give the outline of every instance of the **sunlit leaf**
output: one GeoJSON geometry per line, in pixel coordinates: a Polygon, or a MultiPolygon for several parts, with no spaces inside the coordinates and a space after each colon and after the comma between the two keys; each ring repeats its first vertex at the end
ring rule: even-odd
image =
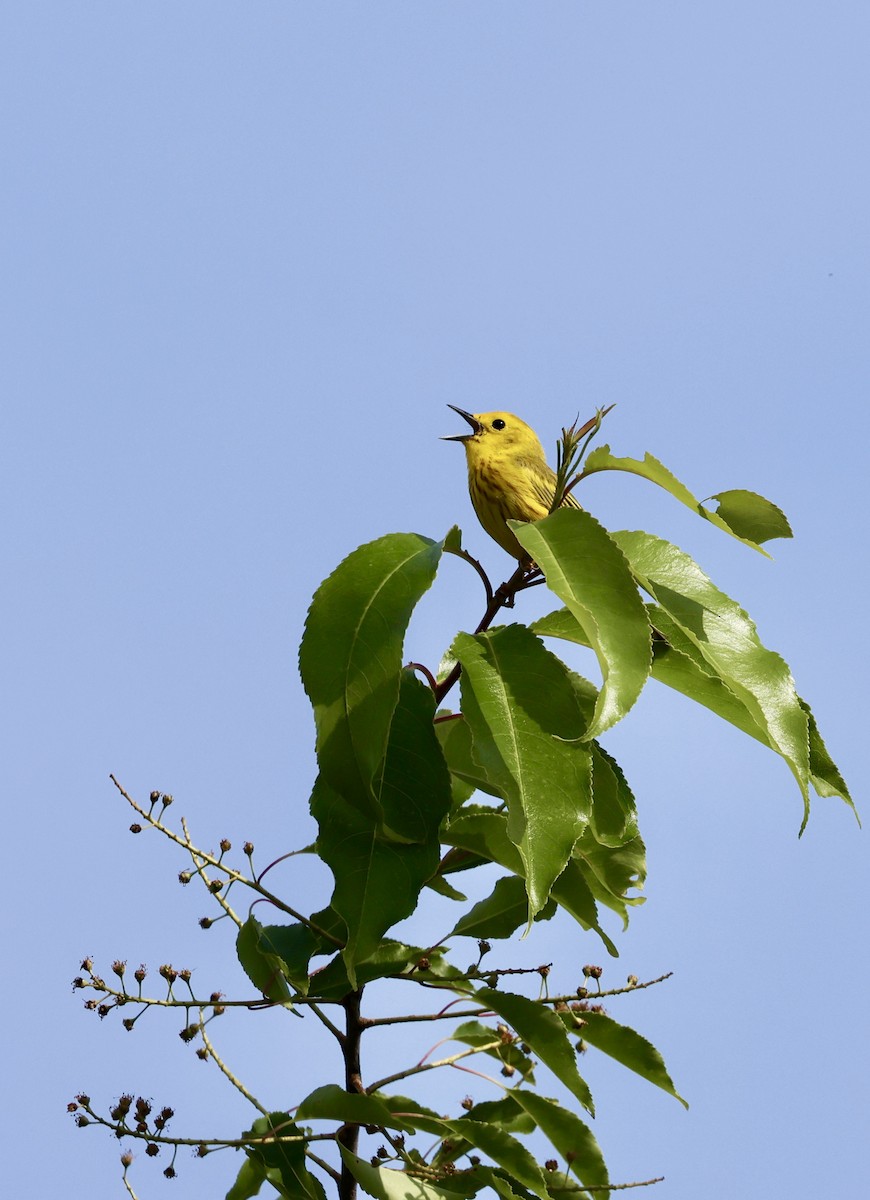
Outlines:
{"type": "Polygon", "coordinates": [[[570,1171],[585,1185],[603,1190],[599,1193],[605,1200],[609,1194],[607,1187],[609,1180],[607,1168],[600,1148],[594,1135],[581,1119],[554,1100],[543,1097],[532,1091],[522,1087],[513,1089],[511,1096],[517,1104],[522,1105],[562,1157],[570,1171]]]}
{"type": "Polygon", "coordinates": [[[576,616],[587,631],[604,677],[594,716],[585,733],[586,739],[596,737],[620,720],[635,703],[648,677],[651,657],[650,630],[645,610],[625,557],[603,526],[584,510],[563,508],[542,520],[528,524],[511,523],[516,537],[545,574],[548,586],[576,616]]]}
{"type": "Polygon", "coordinates": [[[655,457],[646,452],[642,460],[613,456],[608,445],[602,445],[588,455],[584,464],[583,477],[605,470],[617,470],[635,474],[660,486],[687,507],[715,526],[752,548],[768,556],[759,543],[777,537],[791,537],[791,532],[784,514],[773,504],[757,494],[742,490],[724,491],[710,498],[718,500],[718,511],[708,510],[676,476],[655,457]]]}
{"type": "Polygon", "coordinates": [[[809,813],[809,749],[808,720],[800,704],[789,669],[782,657],[762,645],[755,626],[743,609],[717,588],[689,556],[670,543],[643,532],[620,532],[613,536],[625,552],[640,583],[679,627],[700,655],[737,696],[766,735],[770,745],[784,757],[797,781],[804,801],[804,827],[809,813]]]}
{"type": "MultiPolygon", "coordinates": [[[[491,810],[480,810],[462,813],[449,821],[442,835],[447,844],[461,848],[482,859],[493,862],[522,877],[523,866],[519,853],[507,836],[505,815],[491,810]]],[[[551,889],[552,898],[585,929],[594,930],[612,955],[618,954],[614,945],[599,923],[596,903],[577,860],[571,859],[551,889]]]]}
{"type": "Polygon", "coordinates": [[[574,1014],[564,1014],[565,1023],[570,1028],[576,1015],[582,1022],[582,1027],[577,1031],[588,1044],[605,1053],[626,1067],[671,1095],[688,1109],[688,1104],[676,1090],[659,1051],[647,1040],[630,1027],[619,1023],[603,1013],[587,1011],[574,1014]]]}
{"type": "Polygon", "coordinates": [[[453,646],[464,670],[461,677],[463,710],[472,735],[474,758],[508,803],[508,836],[518,848],[523,862],[532,917],[544,907],[552,885],[566,865],[576,840],[588,820],[591,803],[591,761],[589,749],[581,740],[586,724],[566,667],[524,626],[514,625],[474,636],[459,634],[453,646]]]}
{"type": "Polygon", "coordinates": [[[476,999],[504,1018],[533,1052],[568,1089],[590,1114],[594,1115],[594,1106],[588,1086],[577,1071],[576,1056],[563,1024],[556,1014],[538,1003],[523,996],[495,989],[483,988],[476,992],[476,999]]]}

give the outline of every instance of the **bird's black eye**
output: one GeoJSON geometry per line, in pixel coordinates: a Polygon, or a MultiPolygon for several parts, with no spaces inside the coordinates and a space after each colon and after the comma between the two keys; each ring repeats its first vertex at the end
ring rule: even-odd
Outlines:
{"type": "Polygon", "coordinates": [[[504,420],[500,418],[496,418],[492,423],[492,428],[496,430],[500,430],[504,429],[506,424],[504,420]]]}

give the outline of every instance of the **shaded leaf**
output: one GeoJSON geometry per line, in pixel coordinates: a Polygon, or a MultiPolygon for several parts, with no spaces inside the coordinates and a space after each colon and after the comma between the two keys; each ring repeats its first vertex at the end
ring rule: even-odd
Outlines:
{"type": "Polygon", "coordinates": [[[478,1020],[468,1020],[455,1027],[449,1038],[479,1050],[502,1063],[510,1066],[522,1076],[523,1080],[534,1083],[533,1064],[531,1059],[516,1042],[504,1041],[497,1030],[478,1020]]]}
{"type": "Polygon", "coordinates": [[[517,1089],[512,1089],[499,1100],[485,1101],[474,1105],[468,1112],[468,1117],[473,1120],[490,1124],[514,1133],[528,1134],[534,1132],[535,1122],[515,1098],[517,1089]]]}
{"type": "Polygon", "coordinates": [[[600,523],[584,510],[564,508],[537,522],[525,524],[510,523],[518,539],[544,573],[548,585],[584,626],[604,677],[593,720],[585,732],[586,739],[594,738],[623,718],[637,700],[648,676],[651,658],[650,630],[643,604],[623,552],[600,523]]]}
{"type": "Polygon", "coordinates": [[[831,758],[820,734],[813,714],[808,704],[802,700],[800,702],[808,719],[811,779],[814,787],[819,795],[825,797],[836,796],[844,800],[852,809],[858,820],[858,814],[846,784],[838,768],[831,758]]]}
{"type": "Polygon", "coordinates": [[[455,1200],[457,1192],[441,1185],[423,1181],[402,1171],[384,1167],[377,1167],[351,1153],[346,1147],[340,1146],[342,1161],[366,1193],[378,1200],[455,1200]]]}
{"type": "MultiPolygon", "coordinates": [[[[360,987],[376,979],[387,978],[414,970],[416,977],[425,980],[449,979],[452,973],[459,975],[458,971],[445,962],[439,949],[425,949],[389,939],[384,939],[365,962],[356,965],[356,985],[360,987]],[[426,956],[431,966],[427,971],[419,970],[416,965],[426,956]]],[[[317,996],[340,999],[353,989],[341,954],[311,976],[311,989],[317,996]]]]}
{"type": "Polygon", "coordinates": [[[320,777],[312,793],[311,810],[319,825],[318,852],[333,872],[335,884],[330,906],[346,921],[348,939],[343,956],[351,986],[356,986],[356,967],[378,948],[387,929],[415,911],[420,890],[437,869],[439,861],[439,847],[437,839],[426,845],[403,844],[382,837],[371,817],[352,807],[320,777]]]}
{"type": "MultiPolygon", "coordinates": [[[[497,881],[491,894],[476,904],[457,923],[448,936],[464,936],[482,939],[496,939],[507,938],[517,929],[528,922],[528,901],[523,878],[511,874],[497,881]]],[[[548,903],[535,919],[545,919],[553,914],[556,905],[548,903]]]]}
{"type": "Polygon", "coordinates": [[[259,1193],[260,1189],[267,1178],[267,1172],[265,1166],[259,1158],[246,1157],[232,1186],[226,1194],[225,1200],[250,1200],[259,1193]]]}
{"type": "Polygon", "coordinates": [[[263,953],[275,955],[282,964],[285,976],[302,995],[307,993],[309,981],[309,965],[311,957],[332,952],[346,940],[346,929],[342,920],[328,907],[311,917],[312,926],[300,923],[289,925],[267,925],[260,928],[258,947],[263,953]]]}
{"type": "MultiPolygon", "coordinates": [[[[477,811],[463,811],[460,815],[451,819],[441,836],[447,844],[462,848],[484,860],[497,863],[515,874],[523,875],[523,865],[517,850],[507,837],[505,815],[491,810],[481,809],[477,811]]],[[[612,955],[618,954],[614,944],[599,924],[596,903],[579,863],[571,859],[551,889],[552,898],[585,929],[594,930],[612,955]]]]}
{"type": "Polygon", "coordinates": [[[449,772],[433,723],[435,702],[431,689],[418,680],[410,670],[401,672],[399,699],[393,714],[384,762],[375,788],[383,817],[383,834],[395,840],[437,846],[440,823],[452,805],[449,772]]]}
{"type": "Polygon", "coordinates": [[[236,949],[240,964],[251,981],[261,994],[278,1004],[287,1004],[291,1002],[292,994],[287,982],[288,966],[279,955],[265,947],[262,941],[263,927],[254,917],[249,917],[239,930],[236,941],[236,949]]]}
{"type": "Polygon", "coordinates": [[[414,534],[391,534],[358,548],[347,557],[317,590],[309,612],[301,645],[299,662],[303,683],[315,711],[317,759],[324,779],[351,805],[372,816],[380,816],[372,783],[383,762],[393,713],[398,700],[404,634],[414,606],[433,581],[443,545],[414,534]]]}
{"type": "Polygon", "coordinates": [[[581,1119],[554,1100],[546,1098],[524,1088],[515,1088],[511,1094],[517,1104],[522,1105],[565,1161],[568,1167],[584,1185],[604,1190],[600,1194],[607,1200],[609,1179],[607,1168],[597,1139],[581,1119]]]}
{"type": "Polygon", "coordinates": [[[325,1194],[319,1181],[309,1172],[305,1163],[305,1148],[307,1143],[302,1131],[285,1112],[276,1112],[256,1120],[246,1137],[267,1139],[272,1135],[282,1138],[295,1138],[299,1140],[290,1141],[265,1140],[246,1147],[249,1157],[258,1160],[265,1169],[267,1179],[287,1200],[325,1200],[325,1194]]]}
{"type": "Polygon", "coordinates": [[[336,1120],[341,1122],[378,1126],[406,1131],[412,1131],[414,1126],[403,1118],[394,1116],[382,1097],[350,1093],[337,1085],[329,1084],[316,1089],[303,1099],[296,1111],[297,1120],[304,1121],[318,1119],[336,1120]]]}
{"type": "Polygon", "coordinates": [[[791,538],[793,534],[785,514],[772,502],[754,492],[738,489],[723,491],[709,498],[718,501],[716,513],[737,536],[758,544],[778,538],[791,538]]]}
{"type": "Polygon", "coordinates": [[[451,774],[465,784],[469,790],[460,797],[463,802],[475,791],[479,790],[501,799],[503,798],[473,756],[473,745],[471,731],[467,721],[461,714],[456,714],[456,719],[440,721],[436,724],[435,729],[451,774]]]}
{"type": "Polygon", "coordinates": [[[476,991],[477,1000],[500,1015],[585,1108],[594,1116],[594,1106],[588,1086],[577,1071],[576,1056],[561,1020],[551,1011],[539,1003],[519,995],[494,989],[484,988],[476,991]]]}
{"type": "Polygon", "coordinates": [[[634,839],[638,833],[636,805],[633,794],[618,763],[595,741],[591,746],[593,774],[593,801],[589,831],[601,846],[618,847],[634,839]]]}
{"type": "MultiPolygon", "coordinates": [[[[629,841],[615,847],[603,846],[593,837],[591,830],[587,830],[577,843],[574,854],[574,860],[596,900],[610,908],[621,916],[625,928],[628,924],[628,907],[643,903],[643,897],[628,895],[633,889],[642,889],[646,876],[645,846],[639,835],[629,841]]],[[[553,894],[559,896],[556,888],[553,894]]]]}
{"type": "Polygon", "coordinates": [[[569,859],[575,841],[587,821],[591,804],[591,761],[589,749],[579,740],[585,732],[585,721],[567,669],[525,626],[513,625],[474,636],[458,634],[453,648],[464,669],[461,676],[463,710],[472,734],[474,757],[508,804],[507,834],[521,852],[531,918],[544,907],[551,887],[569,859]]]}

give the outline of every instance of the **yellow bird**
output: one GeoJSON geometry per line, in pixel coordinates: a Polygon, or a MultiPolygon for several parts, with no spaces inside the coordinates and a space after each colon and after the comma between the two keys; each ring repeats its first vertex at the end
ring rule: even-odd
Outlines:
{"type": "MultiPolygon", "coordinates": [[[[485,531],[508,553],[522,562],[529,562],[529,557],[507,524],[507,520],[535,521],[549,515],[555,491],[556,474],[548,465],[541,442],[533,430],[517,416],[506,412],[471,414],[453,405],[447,405],[468,422],[473,432],[442,439],[463,442],[466,453],[470,497],[477,516],[485,531]]],[[[562,501],[563,506],[580,508],[570,492],[562,501]]]]}

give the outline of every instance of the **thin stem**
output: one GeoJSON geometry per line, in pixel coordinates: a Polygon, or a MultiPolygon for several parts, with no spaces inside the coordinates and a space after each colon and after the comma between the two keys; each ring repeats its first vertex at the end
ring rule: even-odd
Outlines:
{"type": "Polygon", "coordinates": [[[483,584],[485,590],[487,605],[491,603],[493,598],[493,590],[489,579],[484,569],[479,561],[462,548],[457,549],[449,549],[447,552],[459,557],[470,564],[478,574],[483,584]]]}
{"type": "Polygon", "coordinates": [[[203,1011],[200,1009],[200,1033],[206,1049],[210,1056],[227,1079],[247,1100],[265,1116],[269,1115],[270,1110],[260,1103],[238,1078],[233,1074],[217,1053],[206,1032],[203,1011]]]}
{"type": "Polygon", "coordinates": [[[426,1071],[445,1066],[451,1066],[468,1056],[496,1049],[504,1044],[500,1039],[459,1052],[455,1055],[430,1063],[419,1064],[378,1080],[365,1089],[368,1094],[376,1092],[384,1086],[426,1071]]]}
{"type": "Polygon", "coordinates": [[[423,674],[432,691],[435,692],[437,688],[437,681],[430,670],[423,664],[416,662],[410,662],[405,665],[405,669],[414,670],[423,674]]]}
{"type": "Polygon", "coordinates": [[[602,1191],[618,1191],[651,1186],[663,1182],[666,1178],[662,1176],[642,1181],[629,1182],[620,1184],[592,1185],[565,1185],[560,1187],[548,1186],[548,1193],[553,1194],[567,1193],[571,1195],[581,1195],[588,1193],[602,1191]]]}
{"type": "MultiPolygon", "coordinates": [[[[524,564],[520,563],[512,576],[490,595],[485,612],[474,632],[483,633],[490,625],[501,608],[511,606],[516,593],[527,586],[533,586],[532,582],[524,582],[529,572],[524,564]]],[[[446,677],[438,684],[435,690],[436,703],[440,704],[459,678],[461,671],[461,664],[457,662],[446,677]]]]}
{"type": "Polygon", "coordinates": [[[306,1155],[332,1178],[337,1184],[341,1185],[341,1175],[330,1164],[307,1149],[306,1155]]]}
{"type": "MultiPolygon", "coordinates": [[[[217,858],[200,850],[195,850],[202,862],[221,870],[233,881],[241,883],[255,891],[266,900],[337,947],[342,948],[343,944],[340,939],[288,905],[258,882],[243,875],[234,869],[221,864],[217,858]]],[[[137,803],[122,786],[114,775],[110,774],[110,778],[116,788],[132,808],[146,820],[149,824],[183,849],[190,851],[190,844],[137,803]]]]}

